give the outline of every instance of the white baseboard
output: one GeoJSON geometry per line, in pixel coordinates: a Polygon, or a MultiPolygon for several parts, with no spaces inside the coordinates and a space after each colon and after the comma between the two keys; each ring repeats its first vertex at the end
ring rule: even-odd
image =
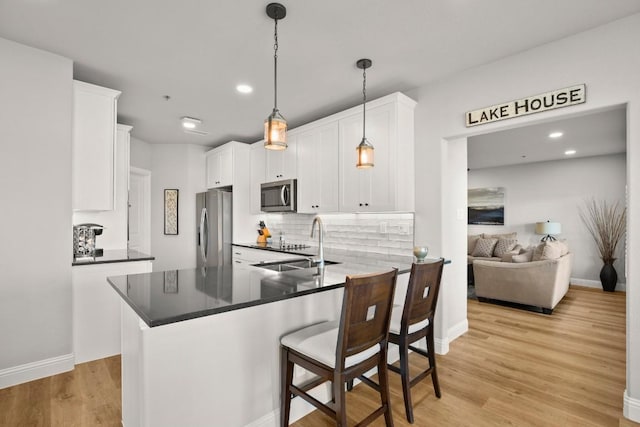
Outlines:
{"type": "MultiPolygon", "coordinates": [[[[570,280],[570,284],[573,285],[588,287],[593,288],[602,289],[602,285],[600,281],[594,280],[575,278],[572,277],[570,280]]],[[[626,283],[622,283],[618,282],[616,286],[615,291],[626,292],[626,283]]]]}
{"type": "Polygon", "coordinates": [[[277,427],[279,423],[279,410],[275,410],[256,420],[245,426],[246,427],[277,427]]]}
{"type": "Polygon", "coordinates": [[[441,339],[437,338],[434,339],[435,349],[435,353],[442,355],[447,354],[449,350],[449,344],[460,336],[468,331],[468,321],[466,317],[464,320],[453,326],[448,329],[447,337],[441,339]]]}
{"type": "Polygon", "coordinates": [[[73,354],[69,354],[60,356],[5,369],[0,370],[0,389],[54,375],[65,372],[70,371],[74,369],[74,358],[73,354]]]}
{"type": "Polygon", "coordinates": [[[624,397],[623,414],[625,418],[636,422],[640,422],[640,399],[630,397],[626,389],[625,388],[624,397]]]}

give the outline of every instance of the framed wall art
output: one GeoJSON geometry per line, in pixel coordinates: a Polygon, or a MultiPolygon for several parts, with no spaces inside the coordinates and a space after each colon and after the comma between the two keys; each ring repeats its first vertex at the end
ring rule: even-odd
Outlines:
{"type": "Polygon", "coordinates": [[[504,225],[504,199],[505,191],[504,187],[489,187],[483,188],[468,189],[468,224],[479,225],[504,225]]]}
{"type": "Polygon", "coordinates": [[[164,235],[178,235],[178,207],[179,189],[164,189],[164,235]]]}

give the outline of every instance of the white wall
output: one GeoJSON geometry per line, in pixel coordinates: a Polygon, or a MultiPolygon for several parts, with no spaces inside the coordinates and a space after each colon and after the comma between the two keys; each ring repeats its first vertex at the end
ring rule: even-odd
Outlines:
{"type": "Polygon", "coordinates": [[[0,160],[0,185],[1,197],[0,221],[3,225],[0,247],[0,369],[0,388],[67,370],[73,369],[71,321],[71,265],[72,261],[71,186],[72,86],[72,62],[68,59],[0,38],[0,160]]]}
{"type": "MultiPolygon", "coordinates": [[[[416,240],[427,239],[434,241],[434,251],[442,253],[453,261],[445,270],[437,323],[445,323],[437,332],[445,343],[455,338],[466,321],[466,285],[464,281],[466,265],[466,186],[456,185],[466,181],[466,137],[574,114],[591,112],[617,105],[627,104],[627,156],[628,214],[627,243],[628,259],[640,258],[640,148],[640,81],[640,51],[636,46],[640,36],[640,13],[622,20],[482,66],[474,68],[407,93],[418,102],[416,110],[416,164],[421,172],[417,185],[415,227],[416,240]],[[584,104],[489,124],[470,129],[464,128],[464,113],[482,107],[572,85],[585,82],[587,89],[587,100],[584,104]]],[[[640,290],[629,285],[627,292],[627,388],[625,396],[625,415],[640,422],[640,290]]],[[[640,279],[640,264],[627,264],[627,283],[640,279]]]]}
{"type": "Polygon", "coordinates": [[[151,171],[152,167],[152,146],[148,143],[132,136],[130,140],[130,166],[151,171]]]}
{"type": "MultiPolygon", "coordinates": [[[[602,266],[593,240],[580,218],[579,213],[584,206],[584,201],[592,198],[625,204],[626,166],[626,154],[582,158],[473,170],[468,173],[468,188],[495,187],[505,187],[505,226],[468,225],[469,234],[510,232],[517,231],[519,243],[526,247],[538,244],[542,236],[535,235],[535,222],[548,220],[561,223],[563,232],[557,238],[566,239],[575,258],[571,276],[574,284],[593,284],[600,288],[599,273],[602,266]]],[[[616,290],[625,290],[624,240],[618,248],[618,259],[614,265],[618,273],[619,284],[616,290]]]]}
{"type": "Polygon", "coordinates": [[[202,146],[173,144],[157,144],[151,146],[151,169],[152,173],[151,186],[151,253],[155,258],[153,265],[154,272],[173,269],[196,268],[196,240],[195,195],[199,192],[206,191],[205,184],[205,158],[204,153],[207,148],[202,146]],[[178,226],[178,235],[164,235],[164,189],[179,189],[178,226]]]}

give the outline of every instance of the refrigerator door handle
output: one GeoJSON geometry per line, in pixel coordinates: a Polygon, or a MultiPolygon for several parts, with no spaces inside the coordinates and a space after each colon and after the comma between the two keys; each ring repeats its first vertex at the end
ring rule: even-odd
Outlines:
{"type": "Polygon", "coordinates": [[[208,249],[208,227],[207,225],[208,221],[208,217],[206,208],[203,208],[201,212],[200,225],[199,230],[200,252],[202,261],[206,264],[206,260],[208,249]]]}

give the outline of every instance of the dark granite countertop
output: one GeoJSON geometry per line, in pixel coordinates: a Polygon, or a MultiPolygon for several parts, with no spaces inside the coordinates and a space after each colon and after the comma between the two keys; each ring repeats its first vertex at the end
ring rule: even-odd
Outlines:
{"type": "MultiPolygon", "coordinates": [[[[340,257],[336,252],[328,251],[326,259],[341,263],[328,265],[323,268],[306,268],[292,271],[278,272],[246,265],[227,265],[215,267],[166,271],[123,276],[109,277],[108,281],[124,300],[144,321],[148,326],[153,327],[273,302],[343,287],[347,275],[369,274],[388,270],[393,267],[398,268],[400,273],[409,273],[413,257],[405,257],[401,260],[391,260],[388,256],[382,255],[368,254],[365,263],[356,262],[359,257],[340,257]]],[[[300,257],[301,253],[294,253],[292,258],[300,257]]],[[[314,252],[307,252],[303,255],[313,255],[314,252]]]]}
{"type": "Polygon", "coordinates": [[[121,249],[123,250],[104,250],[102,256],[73,258],[72,266],[110,263],[129,262],[153,260],[156,259],[152,256],[133,250],[121,249]]]}

